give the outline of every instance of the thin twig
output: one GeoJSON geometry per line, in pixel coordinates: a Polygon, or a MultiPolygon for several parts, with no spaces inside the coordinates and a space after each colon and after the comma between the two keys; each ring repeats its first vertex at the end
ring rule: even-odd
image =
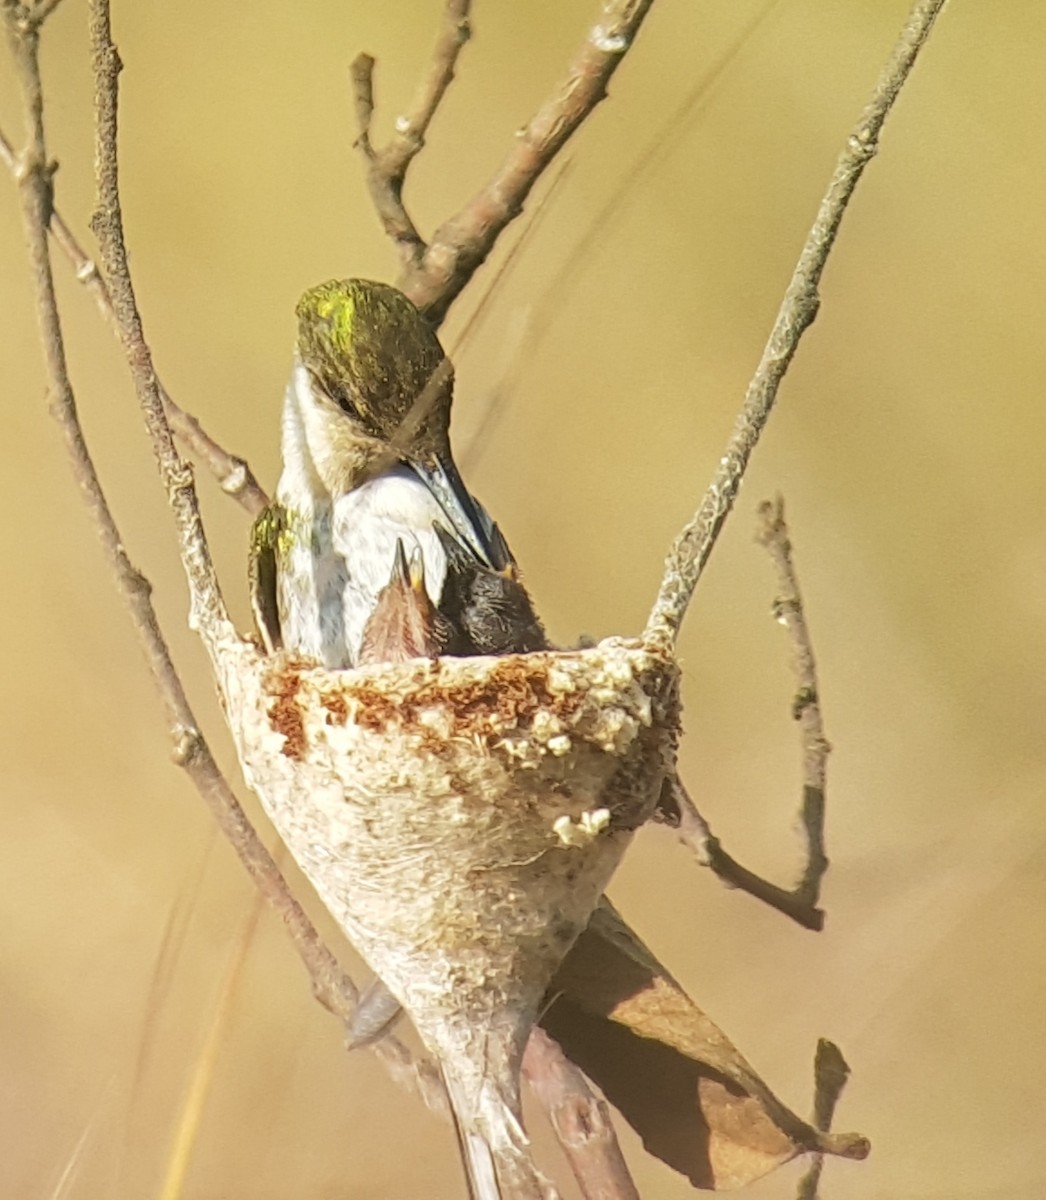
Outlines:
{"type": "Polygon", "coordinates": [[[639,1200],[639,1195],[618,1142],[607,1103],[593,1092],[583,1072],[567,1058],[558,1043],[536,1025],[530,1034],[523,1062],[523,1075],[535,1096],[544,1108],[567,1158],[584,1200],[639,1200]]]}
{"type": "Polygon", "coordinates": [[[750,384],[733,433],[699,509],[679,535],[668,556],[663,579],[644,634],[645,643],[668,650],[674,643],[694,590],[724,522],[732,508],[751,455],[767,421],[781,383],[803,334],[815,318],[819,302],[818,285],[850,198],[869,160],[875,155],[882,126],[908,76],[945,0],[917,0],[888,62],[877,81],[874,92],[840,156],[786,292],[758,368],[750,384]]]}
{"type": "MultiPolygon", "coordinates": [[[[603,0],[600,18],[568,65],[566,73],[549,98],[516,137],[511,150],[487,186],[437,229],[427,247],[412,224],[401,225],[405,212],[396,212],[390,229],[387,196],[374,202],[386,229],[400,247],[404,266],[397,284],[437,327],[443,321],[448,309],[490,253],[504,228],[521,213],[526,199],[546,168],[606,93],[608,82],[632,45],[653,0],[603,0]]],[[[419,94],[427,97],[430,103],[417,109],[430,121],[451,77],[460,43],[454,47],[448,74],[446,66],[450,44],[445,29],[426,80],[419,94]],[[442,80],[442,88],[430,86],[433,79],[442,80]]],[[[372,59],[362,55],[353,66],[357,116],[363,152],[370,156],[364,136],[369,127],[373,98],[371,88],[372,59]]],[[[403,165],[403,172],[417,150],[412,148],[403,165]]],[[[455,4],[448,0],[448,24],[455,4]]]]}
{"type": "Polygon", "coordinates": [[[367,54],[359,54],[350,67],[356,117],[359,132],[355,144],[367,161],[366,180],[373,204],[385,232],[393,242],[401,260],[402,269],[408,270],[423,258],[425,242],[407,211],[402,199],[403,178],[395,180],[384,175],[379,165],[378,156],[371,146],[369,134],[370,123],[373,111],[373,90],[372,79],[375,59],[367,54]]]}
{"type": "MultiPolygon", "coordinates": [[[[181,408],[157,380],[166,415],[173,431],[189,450],[202,462],[224,491],[239,503],[252,515],[256,515],[268,504],[268,498],[245,459],[229,453],[203,429],[198,419],[181,408]]],[[[111,329],[118,335],[115,313],[104,280],[95,263],[86,253],[57,208],[51,207],[49,230],[70,264],[78,281],[83,284],[111,329]]],[[[18,160],[11,143],[0,129],[0,160],[17,179],[18,160]]]]}
{"type": "Polygon", "coordinates": [[[802,927],[819,932],[824,926],[824,911],[809,902],[795,889],[789,890],[772,883],[743,866],[726,851],[712,832],[708,822],[700,812],[685,789],[678,782],[673,794],[679,811],[679,837],[694,853],[699,863],[709,868],[725,885],[744,891],[793,920],[802,927]]]}
{"type": "Polygon", "coordinates": [[[190,625],[213,644],[234,635],[202,526],[191,467],[180,458],[165,416],[150,349],[146,341],[129,270],[122,220],[117,146],[118,124],[118,78],[122,65],[112,38],[108,0],[91,0],[89,20],[93,76],[95,81],[95,135],[97,206],[90,225],[99,241],[102,262],[115,319],[147,430],[177,529],[183,565],[190,585],[190,625]]]}
{"type": "Polygon", "coordinates": [[[786,629],[790,638],[797,686],[792,705],[792,715],[801,728],[803,755],[803,800],[799,822],[806,842],[806,866],[802,877],[795,890],[796,897],[815,909],[819,900],[821,884],[829,865],[824,837],[827,761],[831,748],[824,731],[813,647],[792,555],[792,547],[784,514],[783,498],[779,496],[773,501],[763,502],[757,510],[761,524],[758,540],[768,551],[777,575],[777,594],[774,604],[774,616],[786,629]]]}
{"type": "Polygon", "coordinates": [[[411,108],[395,121],[395,133],[380,155],[389,174],[402,178],[408,165],[423,147],[428,128],[454,76],[458,56],[471,35],[469,22],[470,0],[447,0],[441,29],[428,71],[419,84],[411,108]]]}
{"type": "MultiPolygon", "coordinates": [[[[830,1130],[836,1106],[850,1075],[850,1069],[838,1047],[828,1039],[819,1039],[814,1063],[815,1087],[813,1122],[816,1128],[826,1133],[830,1130]]],[[[808,1170],[800,1182],[796,1200],[817,1200],[819,1181],[824,1167],[824,1154],[814,1153],[808,1170]]]]}
{"type": "Polygon", "coordinates": [[[394,241],[405,271],[415,268],[421,262],[427,247],[403,203],[402,192],[408,167],[423,147],[428,128],[454,76],[457,59],[470,35],[469,18],[470,0],[446,0],[441,29],[426,72],[419,85],[410,109],[396,120],[394,133],[385,147],[379,150],[371,143],[370,132],[373,109],[373,73],[376,61],[368,54],[359,54],[350,67],[358,134],[356,144],[367,164],[366,178],[371,198],[386,233],[394,241]]]}
{"type": "MultiPolygon", "coordinates": [[[[680,131],[690,127],[696,115],[714,93],[717,85],[783,0],[767,0],[697,82],[683,100],[665,120],[609,194],[603,205],[586,220],[584,229],[559,264],[545,275],[542,287],[531,307],[532,315],[517,351],[520,360],[526,362],[538,361],[545,336],[558,320],[566,297],[584,276],[584,267],[599,258],[600,248],[609,248],[613,254],[615,244],[611,227],[621,208],[634,198],[641,182],[648,186],[656,177],[655,168],[679,147],[680,131]]],[[[476,463],[493,443],[492,434],[507,407],[513,389],[511,384],[485,406],[479,426],[473,432],[461,464],[476,463]]],[[[525,236],[529,235],[538,223],[536,218],[527,228],[525,236]]],[[[543,200],[545,204],[552,191],[551,187],[543,200]]]]}
{"type": "Polygon", "coordinates": [[[825,852],[826,766],[831,747],[824,735],[813,649],[798,584],[782,498],[758,506],[759,529],[757,539],[769,551],[777,577],[777,590],[773,607],[774,617],[789,630],[796,683],[791,715],[801,726],[803,767],[803,801],[800,812],[800,823],[805,843],[804,871],[793,889],[783,889],[749,870],[726,852],[682,785],[677,782],[673,797],[679,812],[680,839],[726,884],[745,891],[809,929],[819,931],[824,925],[824,911],[818,907],[821,883],[830,863],[825,852]]]}

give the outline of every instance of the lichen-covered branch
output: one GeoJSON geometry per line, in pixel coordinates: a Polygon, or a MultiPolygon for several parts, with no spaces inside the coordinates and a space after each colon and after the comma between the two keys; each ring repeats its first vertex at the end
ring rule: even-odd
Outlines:
{"type": "Polygon", "coordinates": [[[679,535],[669,554],[659,592],[643,635],[648,644],[670,645],[675,641],[694,590],[721,529],[735,501],[751,455],[768,420],[781,383],[803,335],[815,317],[819,303],[818,285],[846,208],[868,162],[876,154],[880,131],[926,40],[945,0],[917,0],[869,101],[843,149],[797,263],[760,362],[750,384],[734,430],[699,509],[679,535]]]}
{"type": "Polygon", "coordinates": [[[95,92],[96,176],[98,204],[90,224],[99,241],[104,272],[117,326],[143,416],[178,532],[182,560],[190,585],[190,625],[212,643],[234,635],[202,526],[191,467],[179,456],[166,416],[149,346],[146,341],[129,270],[122,220],[117,146],[118,124],[118,78],[122,65],[112,38],[108,0],[92,0],[90,7],[90,33],[95,92]]]}

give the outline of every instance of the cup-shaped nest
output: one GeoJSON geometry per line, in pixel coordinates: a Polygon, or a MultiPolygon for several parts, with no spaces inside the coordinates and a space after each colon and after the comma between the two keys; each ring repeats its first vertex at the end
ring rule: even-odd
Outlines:
{"type": "Polygon", "coordinates": [[[674,769],[678,724],[678,672],[673,660],[637,642],[611,638],[590,649],[492,658],[446,658],[331,672],[290,658],[245,659],[222,679],[228,715],[246,776],[293,856],[356,947],[408,1010],[426,1042],[441,1042],[448,1027],[488,1021],[496,1014],[511,1014],[512,1022],[532,1020],[552,976],[598,902],[634,830],[651,816],[666,774],[674,769]]]}

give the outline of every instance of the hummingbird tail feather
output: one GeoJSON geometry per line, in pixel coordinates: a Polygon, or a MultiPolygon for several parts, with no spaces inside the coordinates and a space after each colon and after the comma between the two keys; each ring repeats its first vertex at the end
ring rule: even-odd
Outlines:
{"type": "Polygon", "coordinates": [[[485,1080],[478,1096],[444,1064],[443,1076],[449,1099],[471,1200],[560,1200],[558,1191],[537,1170],[531,1154],[529,1141],[516,1114],[490,1080],[485,1080]]]}

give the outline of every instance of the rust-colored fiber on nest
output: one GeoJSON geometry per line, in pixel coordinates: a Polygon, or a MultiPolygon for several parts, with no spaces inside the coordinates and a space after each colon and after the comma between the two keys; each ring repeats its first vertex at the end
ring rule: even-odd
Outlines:
{"type": "Polygon", "coordinates": [[[298,702],[298,694],[301,684],[300,670],[292,669],[271,672],[270,683],[272,702],[269,708],[271,727],[285,738],[281,753],[294,760],[299,760],[305,755],[306,743],[303,715],[298,702]]]}
{"type": "Polygon", "coordinates": [[[410,691],[401,696],[391,695],[380,683],[354,682],[347,676],[338,697],[354,699],[359,705],[353,719],[362,726],[380,732],[393,722],[408,726],[416,725],[420,713],[437,705],[445,705],[451,722],[449,736],[478,731],[477,727],[527,729],[538,711],[544,709],[566,718],[577,711],[583,700],[576,692],[552,692],[548,685],[548,667],[544,661],[532,662],[533,656],[512,656],[496,660],[486,678],[464,683],[446,678],[439,659],[419,663],[410,691]]]}
{"type": "Polygon", "coordinates": [[[349,709],[346,700],[340,693],[322,697],[322,702],[329,715],[331,722],[338,725],[343,725],[348,721],[349,709]]]}

